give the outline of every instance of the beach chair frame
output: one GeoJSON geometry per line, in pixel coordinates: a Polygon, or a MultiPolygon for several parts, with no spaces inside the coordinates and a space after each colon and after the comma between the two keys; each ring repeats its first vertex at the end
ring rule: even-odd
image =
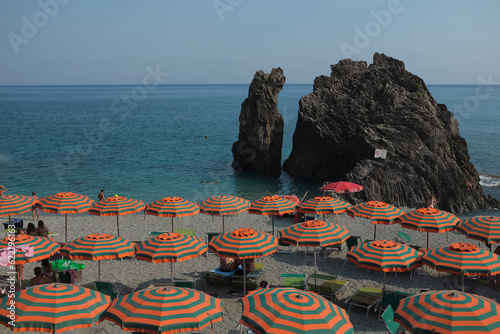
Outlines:
{"type": "Polygon", "coordinates": [[[352,306],[356,306],[366,308],[366,319],[371,309],[376,309],[378,303],[381,299],[382,294],[382,290],[377,289],[369,287],[364,287],[355,292],[355,293],[346,299],[345,303],[349,305],[348,314],[350,314],[351,308],[352,306]]]}
{"type": "Polygon", "coordinates": [[[331,302],[338,301],[338,295],[345,287],[350,281],[345,280],[341,280],[334,276],[318,274],[311,274],[307,280],[307,285],[310,290],[319,294],[326,297],[330,297],[331,302]]]}

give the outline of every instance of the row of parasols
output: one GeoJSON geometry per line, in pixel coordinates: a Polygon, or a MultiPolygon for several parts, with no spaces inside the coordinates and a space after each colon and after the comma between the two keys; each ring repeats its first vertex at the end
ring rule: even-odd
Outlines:
{"type": "MultiPolygon", "coordinates": [[[[174,287],[150,288],[119,297],[111,305],[108,297],[82,287],[60,284],[49,284],[20,291],[15,294],[16,310],[14,317],[16,331],[24,329],[54,332],[89,326],[104,319],[112,321],[128,331],[155,333],[172,333],[189,330],[199,330],[222,319],[222,301],[199,291],[174,287]]],[[[242,323],[252,328],[257,333],[305,333],[315,330],[340,333],[353,333],[353,328],[344,310],[311,292],[277,288],[257,290],[242,298],[243,310],[242,323]]],[[[500,305],[484,297],[456,292],[438,292],[434,291],[410,297],[402,301],[396,312],[396,320],[413,332],[417,327],[440,333],[451,333],[465,326],[471,331],[478,330],[482,327],[492,333],[500,329],[500,305]],[[469,311],[467,323],[450,320],[449,314],[464,317],[469,311]]],[[[135,256],[153,262],[154,252],[147,254],[152,248],[168,245],[164,250],[163,259],[157,262],[174,262],[172,253],[179,252],[189,259],[201,254],[208,248],[198,237],[166,232],[136,246],[122,238],[105,235],[94,235],[75,240],[64,247],[61,253],[71,258],[84,259],[83,254],[99,248],[109,254],[130,246],[134,249],[121,254],[143,254],[135,256]]],[[[248,258],[265,256],[277,251],[278,239],[270,234],[248,229],[238,229],[213,238],[208,247],[221,256],[248,258]]],[[[411,268],[415,266],[415,261],[410,260],[412,248],[389,241],[375,241],[352,247],[347,258],[362,267],[377,270],[411,268]]],[[[300,240],[295,240],[293,235],[300,234],[308,235],[305,239],[333,234],[337,224],[318,221],[311,221],[294,225],[283,230],[283,238],[298,245],[300,240]]],[[[453,245],[428,253],[428,261],[433,262],[434,255],[448,257],[447,251],[454,250],[463,257],[460,262],[478,265],[479,250],[471,245],[453,245]]],[[[8,326],[11,319],[8,307],[12,298],[3,297],[0,306],[0,322],[8,326]]],[[[20,235],[27,241],[41,240],[46,243],[40,249],[58,249],[58,245],[50,245],[50,239],[20,235]]],[[[500,260],[495,258],[496,272],[500,274],[500,260]]],[[[336,233],[346,236],[345,230],[336,233]]],[[[38,259],[42,258],[37,252],[33,252],[38,259]]],[[[482,274],[476,267],[476,274],[482,274]]]]}

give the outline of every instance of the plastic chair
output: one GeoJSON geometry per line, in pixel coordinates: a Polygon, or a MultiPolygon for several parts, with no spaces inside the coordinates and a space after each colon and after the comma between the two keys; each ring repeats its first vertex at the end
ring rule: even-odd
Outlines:
{"type": "Polygon", "coordinates": [[[341,280],[334,276],[318,274],[313,274],[309,276],[307,281],[307,285],[311,291],[318,293],[324,296],[330,297],[332,302],[335,301],[339,301],[337,296],[344,288],[349,282],[345,280],[341,280]]]}
{"type": "Polygon", "coordinates": [[[105,294],[109,296],[113,299],[117,298],[120,294],[119,290],[116,284],[116,282],[95,281],[94,280],[95,290],[105,294]]]}
{"type": "Polygon", "coordinates": [[[301,290],[305,290],[306,288],[306,278],[305,274],[281,274],[281,279],[283,279],[282,287],[288,287],[295,288],[301,290]]]}
{"type": "Polygon", "coordinates": [[[382,317],[384,321],[387,328],[391,334],[395,334],[398,333],[401,325],[398,323],[394,321],[394,310],[390,304],[386,309],[382,315],[382,317]]]}
{"type": "Polygon", "coordinates": [[[371,308],[375,309],[382,296],[382,290],[377,289],[369,287],[365,287],[360,289],[348,298],[346,299],[345,304],[349,303],[349,308],[348,313],[350,313],[351,308],[353,305],[359,307],[366,308],[367,312],[366,313],[366,318],[371,308]]]}

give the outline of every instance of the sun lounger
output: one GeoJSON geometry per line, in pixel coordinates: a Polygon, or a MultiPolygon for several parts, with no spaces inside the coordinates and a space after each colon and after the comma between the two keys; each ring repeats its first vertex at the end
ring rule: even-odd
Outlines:
{"type": "Polygon", "coordinates": [[[164,233],[170,233],[166,231],[150,231],[149,234],[150,237],[154,237],[160,235],[164,233]]]}
{"type": "Polygon", "coordinates": [[[382,317],[385,323],[387,328],[391,334],[395,334],[400,332],[401,326],[400,324],[394,321],[394,309],[389,305],[386,309],[382,315],[382,317]]]}
{"type": "Polygon", "coordinates": [[[367,309],[366,316],[367,318],[368,313],[371,309],[375,309],[382,296],[382,290],[377,289],[369,287],[364,287],[355,292],[356,293],[346,299],[345,303],[349,305],[348,313],[350,313],[351,308],[354,304],[354,306],[362,307],[367,309]]]}
{"type": "Polygon", "coordinates": [[[193,229],[175,229],[175,233],[177,233],[191,236],[195,236],[195,230],[193,229]]]}
{"type": "Polygon", "coordinates": [[[221,271],[219,266],[219,268],[215,269],[216,270],[202,272],[203,277],[208,283],[216,285],[228,285],[229,282],[234,275],[236,271],[236,270],[228,272],[221,271]]]}
{"type": "MultiPolygon", "coordinates": [[[[240,275],[234,275],[232,278],[233,288],[243,289],[245,283],[247,290],[253,290],[257,289],[259,283],[259,279],[262,273],[266,266],[266,263],[255,262],[255,270],[251,273],[247,273],[246,276],[240,275]],[[247,280],[244,282],[245,278],[247,280]]],[[[240,271],[242,268],[240,265],[239,267],[240,271]]]]}
{"type": "Polygon", "coordinates": [[[313,274],[308,277],[307,284],[309,289],[320,294],[324,296],[330,297],[332,302],[334,301],[338,301],[337,295],[341,292],[348,283],[348,281],[338,279],[334,276],[317,274],[313,274]]]}
{"type": "Polygon", "coordinates": [[[381,299],[377,306],[377,307],[379,311],[378,316],[378,318],[380,318],[382,311],[383,311],[391,305],[392,309],[397,309],[398,306],[400,301],[401,300],[410,296],[410,294],[405,292],[397,291],[385,290],[381,299]]]}
{"type": "Polygon", "coordinates": [[[305,290],[306,286],[306,279],[305,274],[281,274],[281,279],[283,280],[282,287],[286,287],[293,288],[301,290],[305,290]]]}
{"type": "Polygon", "coordinates": [[[329,249],[331,249],[333,253],[333,251],[335,251],[337,252],[337,256],[339,256],[339,255],[342,250],[346,245],[346,244],[345,240],[344,242],[337,244],[326,246],[322,247],[322,251],[324,252],[324,256],[325,258],[329,255],[327,251],[329,249]]]}

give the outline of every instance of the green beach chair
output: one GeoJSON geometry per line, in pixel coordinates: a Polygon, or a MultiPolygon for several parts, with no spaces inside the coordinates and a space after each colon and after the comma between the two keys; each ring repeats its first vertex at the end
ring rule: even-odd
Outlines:
{"type": "Polygon", "coordinates": [[[400,301],[401,300],[410,296],[411,296],[411,294],[404,292],[399,291],[385,290],[381,299],[377,306],[378,310],[379,310],[378,317],[380,320],[381,313],[385,310],[390,306],[393,309],[397,309],[398,306],[400,301]]]}
{"type": "Polygon", "coordinates": [[[382,315],[382,317],[384,321],[387,328],[391,334],[395,334],[399,332],[401,325],[398,323],[394,321],[394,310],[390,304],[386,309],[382,315]]]}
{"type": "Polygon", "coordinates": [[[249,273],[245,276],[241,275],[233,275],[232,280],[233,287],[239,289],[243,289],[245,284],[248,291],[249,290],[253,290],[257,289],[260,279],[260,277],[266,266],[266,263],[254,262],[255,270],[251,273],[249,273]],[[245,277],[247,278],[245,282],[245,277]]]}
{"type": "Polygon", "coordinates": [[[313,274],[308,277],[307,284],[310,290],[320,294],[323,296],[330,297],[331,301],[339,301],[337,296],[344,288],[349,282],[346,280],[341,280],[334,276],[318,274],[313,274]]]}
{"type": "Polygon", "coordinates": [[[368,314],[371,309],[375,309],[382,296],[382,290],[374,288],[368,287],[364,287],[355,292],[355,293],[346,299],[345,303],[349,304],[348,315],[350,312],[352,306],[356,306],[366,308],[366,317],[368,317],[368,314]]]}
{"type": "Polygon", "coordinates": [[[280,278],[283,280],[282,287],[286,287],[295,288],[301,290],[305,290],[306,288],[306,275],[304,274],[281,274],[280,278]]]}
{"type": "Polygon", "coordinates": [[[175,233],[177,233],[191,236],[195,236],[195,230],[193,229],[175,229],[175,233]]]}

